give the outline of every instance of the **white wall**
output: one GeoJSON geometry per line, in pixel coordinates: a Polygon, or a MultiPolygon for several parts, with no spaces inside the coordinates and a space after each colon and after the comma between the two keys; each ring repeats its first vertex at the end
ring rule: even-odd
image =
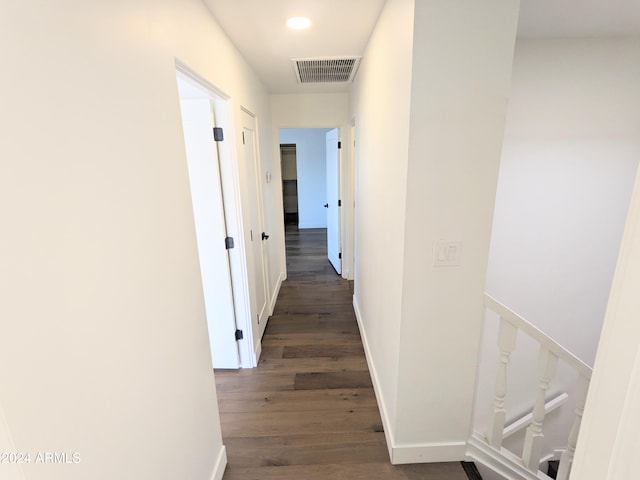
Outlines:
{"type": "MultiPolygon", "coordinates": [[[[2,406],[0,403],[0,451],[4,455],[23,455],[27,452],[17,452],[17,451],[7,424],[2,406]]],[[[25,480],[24,473],[22,467],[22,462],[10,457],[6,458],[3,455],[3,461],[0,467],[0,479],[5,480],[25,480]]],[[[25,458],[20,457],[20,461],[25,458]]]]}
{"type": "Polygon", "coordinates": [[[487,292],[516,311],[589,364],[593,363],[635,174],[640,154],[640,91],[637,87],[640,77],[640,43],[636,40],[614,39],[519,40],[517,45],[493,228],[487,292]]]}
{"type": "Polygon", "coordinates": [[[0,326],[0,399],[17,451],[80,452],[82,462],[76,465],[26,465],[26,479],[201,479],[220,478],[225,461],[211,365],[175,73],[176,57],[232,97],[237,121],[240,104],[257,112],[262,132],[261,143],[265,163],[272,163],[269,99],[260,83],[199,1],[144,1],[76,2],[65,0],[54,4],[47,1],[3,3],[0,18],[0,49],[13,73],[0,77],[2,141],[0,145],[0,193],[3,230],[0,252],[0,326]]]}
{"type": "Polygon", "coordinates": [[[518,1],[491,0],[480,3],[472,1],[425,0],[417,2],[414,36],[412,93],[403,283],[397,442],[406,449],[409,461],[417,457],[428,461],[460,459],[466,447],[471,419],[477,356],[482,315],[482,296],[484,291],[493,211],[506,112],[519,5],[518,1]],[[433,267],[433,244],[442,239],[462,242],[460,265],[455,267],[433,267]]]}
{"type": "MultiPolygon", "coordinates": [[[[516,46],[513,75],[496,202],[487,285],[490,294],[534,324],[588,364],[593,364],[640,152],[640,90],[640,41],[631,39],[577,39],[527,40],[519,39],[516,46]]],[[[507,419],[514,419],[531,410],[535,385],[535,361],[538,347],[521,338],[510,363],[507,402],[507,419]]],[[[497,360],[497,321],[490,316],[487,321],[479,381],[476,428],[482,430],[487,423],[497,360]]],[[[574,416],[575,399],[571,399],[546,422],[546,453],[565,446],[574,416]]],[[[572,394],[575,387],[575,372],[561,367],[550,389],[549,397],[563,391],[572,394]]],[[[520,439],[507,442],[516,448],[520,439]]]]}
{"type": "Polygon", "coordinates": [[[275,139],[278,139],[278,128],[334,128],[338,126],[347,125],[349,121],[349,95],[345,93],[332,93],[330,94],[285,94],[271,95],[271,104],[275,139]]]}
{"type": "Polygon", "coordinates": [[[296,144],[296,168],[297,176],[299,228],[327,228],[327,214],[324,205],[326,201],[326,133],[328,129],[316,128],[318,129],[280,129],[279,144],[296,144]]]}
{"type": "Polygon", "coordinates": [[[355,300],[383,408],[394,463],[457,460],[464,458],[473,404],[475,369],[491,224],[519,3],[499,0],[481,4],[469,1],[417,0],[414,11],[412,1],[388,2],[365,56],[355,100],[357,149],[356,178],[356,267],[355,300]],[[432,264],[432,244],[439,239],[462,241],[462,259],[459,267],[434,268],[432,264]]]}
{"type": "Polygon", "coordinates": [[[640,399],[640,321],[640,298],[637,293],[640,280],[640,175],[638,175],[618,259],[589,392],[571,476],[571,480],[613,480],[635,478],[637,469],[638,435],[640,428],[640,419],[637,406],[640,399]]]}
{"type": "Polygon", "coordinates": [[[390,454],[395,441],[399,360],[405,209],[407,174],[413,33],[413,0],[389,0],[385,4],[364,55],[352,94],[352,109],[356,125],[355,192],[355,283],[354,302],[381,411],[390,454]]]}

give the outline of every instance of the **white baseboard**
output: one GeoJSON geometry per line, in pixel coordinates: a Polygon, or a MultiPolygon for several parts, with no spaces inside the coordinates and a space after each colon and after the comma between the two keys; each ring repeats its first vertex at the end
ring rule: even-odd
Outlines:
{"type": "Polygon", "coordinates": [[[223,445],[220,450],[218,457],[214,466],[214,469],[210,478],[210,480],[222,480],[227,464],[226,447],[223,445]]]}
{"type": "Polygon", "coordinates": [[[449,443],[402,444],[393,445],[392,464],[397,465],[402,464],[421,463],[444,462],[454,462],[459,461],[465,457],[467,447],[466,442],[453,442],[449,443]]]}
{"type": "Polygon", "coordinates": [[[394,439],[393,431],[382,392],[377,371],[371,352],[357,298],[354,294],[353,299],[353,305],[361,336],[369,369],[381,416],[391,464],[429,463],[434,462],[459,461],[465,458],[467,447],[466,442],[410,444],[397,444],[394,439]]]}
{"type": "Polygon", "coordinates": [[[394,444],[391,425],[389,418],[388,413],[381,390],[379,379],[375,365],[373,361],[366,333],[358,304],[357,298],[354,294],[353,299],[353,305],[363,345],[368,366],[372,380],[375,394],[380,412],[390,460],[393,461],[393,446],[394,444]]]}
{"type": "Polygon", "coordinates": [[[299,224],[298,227],[300,229],[308,229],[327,228],[327,226],[325,223],[324,225],[320,224],[299,224]]]}
{"type": "Polygon", "coordinates": [[[253,365],[253,367],[257,367],[260,357],[262,348],[262,344],[260,340],[255,348],[254,355],[255,361],[255,365],[253,365]]]}
{"type": "Polygon", "coordinates": [[[276,303],[283,280],[284,282],[285,276],[284,272],[280,272],[278,279],[270,300],[269,309],[270,315],[272,315],[275,308],[276,303]]]}
{"type": "MultiPolygon", "coordinates": [[[[266,307],[268,310],[269,314],[268,316],[272,315],[274,310],[278,295],[281,288],[282,283],[285,278],[284,272],[281,272],[276,283],[275,287],[268,304],[266,307]]],[[[242,367],[244,368],[253,368],[257,367],[261,353],[262,347],[261,341],[255,346],[253,354],[254,354],[253,358],[256,362],[253,364],[242,367]]],[[[267,317],[267,322],[269,321],[267,317]]]]}

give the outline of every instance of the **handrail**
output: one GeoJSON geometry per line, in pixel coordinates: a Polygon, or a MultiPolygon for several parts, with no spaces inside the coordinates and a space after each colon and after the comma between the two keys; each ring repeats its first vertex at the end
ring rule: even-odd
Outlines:
{"type": "MultiPolygon", "coordinates": [[[[531,423],[533,418],[533,408],[531,411],[514,420],[504,427],[502,439],[504,439],[509,437],[523,429],[528,427],[531,423]]],[[[565,392],[562,392],[546,402],[545,403],[545,416],[563,405],[570,396],[565,392]]]]}
{"type": "Polygon", "coordinates": [[[531,337],[546,348],[556,356],[576,369],[579,374],[589,380],[590,380],[592,372],[592,368],[536,327],[501,303],[489,295],[485,293],[485,306],[499,315],[503,319],[507,321],[531,337]]]}

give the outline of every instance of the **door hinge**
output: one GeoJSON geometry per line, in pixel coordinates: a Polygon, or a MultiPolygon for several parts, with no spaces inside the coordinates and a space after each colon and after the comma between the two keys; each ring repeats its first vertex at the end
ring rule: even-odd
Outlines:
{"type": "Polygon", "coordinates": [[[245,144],[245,136],[243,131],[242,134],[242,143],[245,144]]]}
{"type": "Polygon", "coordinates": [[[233,249],[234,247],[234,241],[233,237],[226,237],[225,240],[225,247],[228,251],[228,249],[233,249]]]}
{"type": "Polygon", "coordinates": [[[219,142],[223,141],[224,139],[223,129],[219,127],[214,127],[213,130],[214,141],[219,142]]]}
{"type": "Polygon", "coordinates": [[[341,200],[338,200],[338,207],[341,207],[342,205],[341,200]]]}
{"type": "Polygon", "coordinates": [[[239,329],[236,329],[235,333],[235,337],[236,341],[242,340],[243,338],[243,331],[239,329]]]}
{"type": "Polygon", "coordinates": [[[342,147],[342,142],[340,141],[338,141],[338,149],[341,149],[342,147]]]}
{"type": "Polygon", "coordinates": [[[341,251],[338,255],[338,258],[341,259],[342,259],[342,255],[341,251]]]}

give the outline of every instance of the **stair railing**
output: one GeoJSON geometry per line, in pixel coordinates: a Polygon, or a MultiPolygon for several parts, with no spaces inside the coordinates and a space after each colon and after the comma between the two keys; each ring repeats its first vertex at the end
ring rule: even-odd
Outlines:
{"type": "Polygon", "coordinates": [[[521,465],[530,472],[537,475],[543,451],[546,394],[550,383],[554,378],[558,361],[561,360],[578,373],[578,384],[576,390],[576,409],[572,428],[568,436],[567,447],[562,454],[558,471],[557,480],[568,480],[574,455],[591,374],[591,368],[555,341],[524,319],[490,296],[485,294],[484,304],[486,309],[499,315],[500,321],[498,338],[499,360],[490,415],[490,423],[486,439],[489,445],[498,451],[502,450],[502,445],[506,416],[505,401],[507,390],[507,370],[512,352],[515,350],[517,334],[520,332],[532,338],[540,347],[537,366],[537,374],[538,388],[534,402],[531,422],[526,431],[521,460],[521,465]]]}

